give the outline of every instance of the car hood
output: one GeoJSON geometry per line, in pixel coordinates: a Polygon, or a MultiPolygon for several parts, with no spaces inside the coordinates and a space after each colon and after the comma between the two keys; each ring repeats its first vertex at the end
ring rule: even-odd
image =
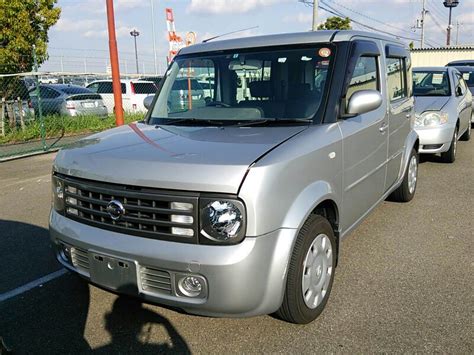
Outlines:
{"type": "Polygon", "coordinates": [[[415,113],[420,114],[426,111],[439,111],[446,105],[450,98],[451,97],[444,97],[446,96],[440,97],[434,97],[432,96],[428,97],[416,96],[415,99],[415,113]]]}
{"type": "Polygon", "coordinates": [[[240,185],[250,165],[273,148],[306,128],[307,126],[252,127],[205,127],[183,126],[154,126],[141,123],[133,123],[85,138],[60,151],[55,159],[54,171],[76,177],[129,185],[193,191],[232,193],[237,193],[240,185]]]}

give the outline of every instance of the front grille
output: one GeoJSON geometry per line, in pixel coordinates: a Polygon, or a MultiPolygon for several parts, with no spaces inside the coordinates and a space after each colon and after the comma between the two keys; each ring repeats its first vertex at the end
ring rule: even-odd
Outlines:
{"type": "Polygon", "coordinates": [[[172,294],[171,277],[169,272],[150,267],[146,267],[140,266],[140,280],[142,288],[146,292],[166,294],[172,294]]]}
{"type": "Polygon", "coordinates": [[[68,218],[97,227],[126,234],[158,239],[193,243],[197,243],[197,214],[198,196],[191,196],[154,189],[104,183],[58,175],[64,182],[65,214],[68,218]],[[114,200],[121,203],[125,211],[119,219],[114,220],[106,210],[109,203],[114,200]],[[187,206],[186,210],[176,207],[176,203],[187,206]]]}
{"type": "Polygon", "coordinates": [[[73,266],[77,269],[86,273],[89,273],[89,261],[88,254],[86,250],[75,247],[70,247],[71,262],[73,266]]]}

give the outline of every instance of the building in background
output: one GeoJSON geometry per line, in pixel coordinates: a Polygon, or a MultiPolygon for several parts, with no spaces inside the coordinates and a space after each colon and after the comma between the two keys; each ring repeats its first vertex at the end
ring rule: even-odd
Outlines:
{"type": "Polygon", "coordinates": [[[474,60],[474,45],[467,45],[463,46],[440,47],[434,48],[416,48],[411,50],[411,54],[412,62],[414,67],[429,66],[445,66],[449,62],[456,60],[474,60]]]}

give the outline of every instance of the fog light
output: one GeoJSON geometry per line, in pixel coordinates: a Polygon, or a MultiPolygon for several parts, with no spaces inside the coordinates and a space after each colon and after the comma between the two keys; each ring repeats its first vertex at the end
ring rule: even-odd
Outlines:
{"type": "Polygon", "coordinates": [[[187,276],[179,280],[178,286],[180,291],[186,296],[191,297],[195,297],[199,296],[202,290],[202,284],[199,278],[192,276],[187,276]]]}
{"type": "Polygon", "coordinates": [[[70,262],[71,260],[71,250],[69,246],[64,244],[60,244],[60,255],[63,260],[70,262]]]}
{"type": "Polygon", "coordinates": [[[175,223],[185,224],[189,224],[193,223],[193,218],[192,216],[182,215],[171,215],[171,221],[175,223]]]}

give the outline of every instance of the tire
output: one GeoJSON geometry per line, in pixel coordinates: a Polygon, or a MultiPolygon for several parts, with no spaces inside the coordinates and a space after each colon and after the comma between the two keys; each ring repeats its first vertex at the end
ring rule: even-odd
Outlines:
{"type": "Polygon", "coordinates": [[[417,151],[414,149],[412,149],[408,163],[403,180],[401,184],[390,196],[390,200],[398,202],[408,202],[412,200],[415,194],[417,185],[417,178],[419,158],[417,151]]]}
{"type": "Polygon", "coordinates": [[[317,215],[311,215],[300,230],[293,250],[289,266],[286,285],[283,302],[276,314],[278,317],[288,322],[299,324],[305,324],[309,323],[318,317],[322,312],[328,300],[333,285],[337,253],[336,242],[332,226],[324,217],[317,215]],[[305,273],[307,282],[303,282],[303,273],[305,273]],[[319,290],[316,292],[311,291],[308,287],[319,290]],[[313,300],[312,295],[320,295],[313,300]],[[312,266],[308,266],[312,258],[312,266]],[[305,293],[303,287],[307,289],[305,293]],[[307,301],[303,296],[306,295],[307,301]],[[311,307],[307,306],[309,302],[311,307]]]}
{"type": "Polygon", "coordinates": [[[471,137],[471,124],[469,121],[468,128],[465,132],[460,138],[460,140],[465,141],[469,141],[471,137]]]}
{"type": "Polygon", "coordinates": [[[456,159],[457,143],[457,135],[458,129],[457,127],[454,131],[453,136],[449,150],[447,152],[441,153],[441,161],[444,163],[454,163],[455,159],[456,159]]]}

